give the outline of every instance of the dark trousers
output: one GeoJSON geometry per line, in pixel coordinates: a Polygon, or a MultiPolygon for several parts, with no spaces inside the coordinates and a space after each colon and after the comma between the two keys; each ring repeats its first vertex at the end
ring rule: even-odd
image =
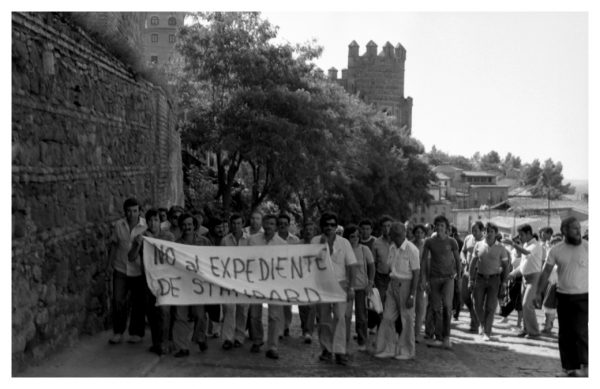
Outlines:
{"type": "Polygon", "coordinates": [[[299,317],[300,315],[302,333],[303,335],[308,334],[312,335],[314,331],[315,325],[316,314],[317,308],[316,310],[316,305],[312,304],[310,305],[300,305],[299,308],[299,317]]]}
{"type": "Polygon", "coordinates": [[[501,307],[501,311],[500,315],[503,317],[508,317],[513,310],[520,311],[522,310],[522,295],[521,291],[522,287],[522,277],[520,276],[509,282],[508,287],[508,302],[501,307]]]}
{"type": "Polygon", "coordinates": [[[571,370],[580,369],[582,365],[588,366],[588,294],[563,294],[557,291],[557,311],[559,327],[558,336],[559,349],[562,367],[566,370],[571,370]]]}
{"type": "Polygon", "coordinates": [[[460,290],[461,296],[461,305],[464,303],[467,307],[469,311],[470,317],[470,330],[477,330],[480,324],[476,313],[474,308],[472,291],[469,290],[468,286],[469,278],[469,274],[464,274],[461,278],[461,286],[460,290]]]}
{"type": "Polygon", "coordinates": [[[153,346],[158,349],[166,349],[169,341],[169,333],[171,326],[171,316],[170,314],[171,306],[156,306],[156,298],[149,289],[146,283],[146,315],[149,325],[151,333],[152,343],[153,346]]]}
{"type": "Polygon", "coordinates": [[[498,296],[500,284],[500,274],[489,276],[478,274],[474,282],[473,293],[473,300],[477,317],[484,329],[484,334],[491,335],[494,317],[498,304],[498,296]]]}
{"type": "MultiPolygon", "coordinates": [[[[366,300],[367,300],[366,292],[363,288],[362,290],[355,290],[354,303],[355,327],[357,335],[357,343],[361,346],[366,343],[368,334],[367,325],[368,320],[366,300]]],[[[351,329],[352,301],[348,301],[346,312],[346,333],[347,345],[350,341],[351,329]]]]}
{"type": "Polygon", "coordinates": [[[258,345],[263,345],[264,333],[262,322],[262,304],[250,304],[248,313],[249,327],[249,337],[253,344],[258,345]]]}
{"type": "Polygon", "coordinates": [[[289,328],[291,324],[293,316],[292,315],[292,306],[290,305],[285,305],[284,307],[283,305],[284,323],[283,328],[289,330],[289,328]]]}
{"type": "Polygon", "coordinates": [[[443,340],[449,338],[450,334],[450,328],[452,313],[452,304],[454,289],[454,278],[446,277],[444,278],[432,278],[430,282],[431,293],[429,300],[432,306],[435,326],[435,332],[436,338],[443,340]]]}
{"type": "Polygon", "coordinates": [[[378,290],[382,304],[385,305],[385,300],[389,283],[390,282],[390,278],[389,274],[385,274],[376,272],[375,275],[374,280],[374,284],[375,286],[378,290]]]}
{"type": "Polygon", "coordinates": [[[145,333],[145,318],[146,281],[144,276],[130,277],[125,274],[115,270],[113,273],[113,296],[112,300],[113,308],[112,316],[113,322],[113,332],[116,334],[123,334],[126,328],[128,316],[130,316],[129,325],[129,335],[143,337],[145,333]]]}

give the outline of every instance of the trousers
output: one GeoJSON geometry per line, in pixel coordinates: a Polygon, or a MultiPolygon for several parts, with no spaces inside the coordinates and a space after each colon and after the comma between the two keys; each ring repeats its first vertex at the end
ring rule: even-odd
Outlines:
{"type": "Polygon", "coordinates": [[[582,365],[588,366],[588,325],[589,321],[588,310],[588,294],[574,294],[570,295],[557,292],[557,311],[559,327],[558,334],[559,351],[561,362],[563,369],[570,370],[580,369],[582,365]]]}

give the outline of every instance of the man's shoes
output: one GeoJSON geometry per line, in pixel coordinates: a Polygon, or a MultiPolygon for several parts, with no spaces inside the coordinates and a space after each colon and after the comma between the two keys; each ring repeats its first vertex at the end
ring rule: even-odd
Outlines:
{"type": "Polygon", "coordinates": [[[437,339],[435,340],[431,340],[428,342],[428,346],[433,347],[441,347],[443,346],[443,342],[441,340],[437,339]]]}
{"type": "Polygon", "coordinates": [[[361,351],[362,352],[367,351],[367,346],[365,345],[360,345],[357,347],[357,351],[361,351]]]}
{"type": "Polygon", "coordinates": [[[290,335],[290,333],[289,328],[288,328],[284,329],[284,331],[283,336],[285,337],[289,337],[290,335]]]}
{"type": "Polygon", "coordinates": [[[130,336],[128,340],[128,343],[135,344],[139,343],[143,340],[142,339],[140,336],[134,335],[132,336],[130,336]]]}
{"type": "Polygon", "coordinates": [[[259,353],[260,351],[260,349],[261,345],[255,344],[253,344],[250,349],[250,352],[255,353],[259,353]]]}
{"type": "Polygon", "coordinates": [[[332,353],[325,349],[324,349],[319,357],[319,360],[324,361],[331,361],[332,357],[332,353]]]}
{"type": "Polygon", "coordinates": [[[499,322],[502,323],[507,323],[508,321],[508,317],[503,317],[503,319],[499,322]]]}
{"type": "Polygon", "coordinates": [[[348,365],[348,356],[345,354],[335,354],[335,360],[336,364],[342,365],[344,366],[348,365]]]}
{"type": "Polygon", "coordinates": [[[307,333],[304,336],[304,343],[307,344],[311,344],[312,342],[312,338],[311,334],[307,333]]]}
{"type": "Polygon", "coordinates": [[[424,335],[420,334],[415,337],[415,343],[420,343],[425,341],[424,335]]]}
{"type": "Polygon", "coordinates": [[[477,333],[479,332],[479,328],[475,327],[470,327],[469,332],[472,333],[477,333]]]}
{"type": "Polygon", "coordinates": [[[451,349],[452,347],[452,343],[451,345],[450,339],[444,339],[443,344],[443,348],[447,349],[451,349]]]}
{"type": "Polygon", "coordinates": [[[519,337],[523,337],[523,338],[527,336],[529,334],[525,331],[521,331],[515,336],[519,337]]]}
{"type": "Polygon", "coordinates": [[[188,357],[190,352],[186,349],[182,349],[180,350],[174,354],[174,356],[175,358],[188,357]]]}
{"type": "Polygon", "coordinates": [[[528,339],[538,339],[540,338],[540,334],[526,334],[525,338],[526,337],[528,339]]]}
{"type": "Polygon", "coordinates": [[[122,334],[113,334],[113,336],[108,340],[109,344],[118,344],[122,343],[123,339],[123,338],[122,334]]]}
{"type": "Polygon", "coordinates": [[[240,341],[236,340],[235,340],[233,344],[233,347],[236,348],[241,348],[243,344],[240,341]]]}
{"type": "Polygon", "coordinates": [[[399,354],[395,356],[394,355],[394,359],[399,360],[410,360],[414,359],[414,356],[407,355],[403,354],[399,354]]]}
{"type": "Polygon", "coordinates": [[[223,343],[222,348],[225,350],[229,350],[233,347],[233,343],[231,341],[227,340],[226,339],[223,343]]]}
{"type": "Polygon", "coordinates": [[[374,357],[382,359],[391,358],[392,358],[395,356],[394,353],[388,352],[381,352],[376,354],[375,353],[374,357]]]}
{"type": "Polygon", "coordinates": [[[208,347],[206,342],[198,342],[198,346],[200,351],[202,352],[206,351],[208,347]]]}
{"type": "Polygon", "coordinates": [[[484,333],[482,336],[482,340],[488,342],[486,341],[490,341],[492,340],[490,336],[489,335],[484,333]]]}
{"type": "Polygon", "coordinates": [[[266,355],[267,358],[274,359],[278,359],[279,357],[278,353],[274,350],[268,350],[265,355],[266,355]]]}
{"type": "Polygon", "coordinates": [[[547,335],[551,335],[552,329],[553,328],[544,328],[541,332],[542,334],[547,335]]]}

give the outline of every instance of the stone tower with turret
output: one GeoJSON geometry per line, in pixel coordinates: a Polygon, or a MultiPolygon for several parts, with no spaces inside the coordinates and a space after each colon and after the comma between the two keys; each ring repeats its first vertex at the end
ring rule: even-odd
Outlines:
{"type": "Polygon", "coordinates": [[[341,79],[337,77],[337,69],[333,68],[329,69],[328,74],[330,79],[334,80],[342,86],[350,93],[357,94],[366,102],[374,105],[379,109],[397,117],[396,123],[402,132],[411,135],[412,119],[412,97],[404,97],[404,83],[406,52],[405,48],[398,43],[395,47],[388,41],[379,53],[377,53],[377,44],[370,40],[366,46],[366,53],[359,55],[359,46],[356,41],[352,41],[349,46],[348,55],[348,68],[342,70],[341,79]]]}

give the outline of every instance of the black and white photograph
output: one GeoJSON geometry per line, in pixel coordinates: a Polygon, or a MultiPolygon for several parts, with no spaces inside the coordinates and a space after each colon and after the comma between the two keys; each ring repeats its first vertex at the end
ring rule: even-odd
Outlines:
{"type": "Polygon", "coordinates": [[[28,378],[262,378],[252,385],[273,384],[272,378],[580,378],[575,385],[590,385],[588,335],[590,169],[594,164],[594,93],[597,16],[591,1],[556,2],[512,1],[484,6],[470,1],[394,4],[387,2],[308,2],[275,5],[264,1],[240,2],[106,3],[89,12],[76,3],[13,4],[3,12],[12,32],[3,52],[11,51],[10,91],[3,117],[11,120],[11,170],[11,228],[11,290],[11,359],[3,364],[12,384],[35,384],[28,378]]]}

